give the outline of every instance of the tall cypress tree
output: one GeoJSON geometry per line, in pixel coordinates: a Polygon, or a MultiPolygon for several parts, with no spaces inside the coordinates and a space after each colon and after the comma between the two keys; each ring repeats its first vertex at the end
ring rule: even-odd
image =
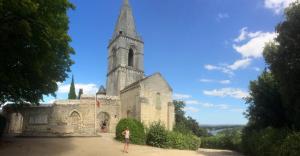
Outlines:
{"type": "Polygon", "coordinates": [[[77,96],[76,95],[75,91],[74,78],[72,74],[72,81],[70,87],[69,94],[68,95],[68,99],[76,99],[77,96]]]}

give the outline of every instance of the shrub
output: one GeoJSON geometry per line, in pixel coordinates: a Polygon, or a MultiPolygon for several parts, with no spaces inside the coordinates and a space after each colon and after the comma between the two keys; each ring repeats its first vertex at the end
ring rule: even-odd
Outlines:
{"type": "Polygon", "coordinates": [[[0,115],[0,137],[1,137],[4,131],[6,124],[6,118],[4,116],[0,115]]]}
{"type": "Polygon", "coordinates": [[[185,136],[185,140],[189,146],[188,146],[189,148],[188,149],[192,150],[196,150],[200,148],[201,143],[201,139],[195,135],[189,134],[185,135],[183,136],[185,136]]]}
{"type": "Polygon", "coordinates": [[[116,128],[116,138],[117,140],[124,141],[124,136],[122,134],[123,131],[128,127],[130,131],[130,142],[134,144],[145,144],[145,132],[143,124],[135,119],[128,118],[126,119],[121,119],[117,125],[116,128]]]}
{"type": "Polygon", "coordinates": [[[169,148],[180,149],[188,149],[188,145],[187,145],[183,134],[179,132],[169,132],[168,135],[168,140],[167,145],[169,148]]]}
{"type": "Polygon", "coordinates": [[[203,137],[201,147],[205,148],[222,149],[227,149],[239,151],[241,150],[241,133],[239,130],[233,129],[227,129],[229,130],[224,130],[224,131],[219,133],[215,136],[207,137],[203,137]]]}
{"type": "Polygon", "coordinates": [[[225,149],[222,138],[221,138],[218,136],[212,136],[210,137],[205,137],[201,138],[202,140],[201,147],[204,148],[220,149],[225,149]]]}
{"type": "Polygon", "coordinates": [[[298,133],[292,133],[290,134],[284,139],[282,144],[280,148],[280,156],[299,156],[300,154],[300,132],[296,132],[298,133]]]}
{"type": "Polygon", "coordinates": [[[151,124],[147,133],[146,142],[147,144],[151,146],[163,148],[167,148],[167,135],[168,133],[163,125],[159,122],[155,122],[151,124]]]}
{"type": "Polygon", "coordinates": [[[173,131],[185,134],[189,133],[193,134],[193,132],[188,128],[186,126],[183,122],[178,122],[180,123],[176,123],[173,129],[173,131]]]}
{"type": "Polygon", "coordinates": [[[192,150],[196,150],[200,147],[201,141],[198,137],[192,134],[185,134],[177,132],[169,132],[168,135],[168,141],[167,146],[170,148],[179,149],[183,150],[184,149],[192,150]]]}
{"type": "Polygon", "coordinates": [[[159,122],[156,122],[152,124],[151,125],[147,134],[147,138],[146,143],[151,146],[163,148],[171,148],[184,150],[183,149],[191,150],[195,150],[199,148],[201,143],[201,139],[191,133],[186,133],[186,134],[174,131],[173,132],[167,131],[163,125],[159,122]]]}
{"type": "Polygon", "coordinates": [[[280,147],[282,143],[282,142],[288,133],[288,130],[284,129],[265,128],[267,129],[259,130],[244,130],[242,138],[242,142],[243,152],[249,155],[262,156],[278,156],[280,153],[280,147]]]}

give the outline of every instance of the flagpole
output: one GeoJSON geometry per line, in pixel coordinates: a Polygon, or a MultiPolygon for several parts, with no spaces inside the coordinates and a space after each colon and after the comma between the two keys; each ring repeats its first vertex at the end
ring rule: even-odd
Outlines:
{"type": "Polygon", "coordinates": [[[97,94],[96,92],[95,98],[94,111],[94,118],[95,124],[94,122],[95,126],[94,124],[95,128],[95,135],[96,137],[97,133],[96,126],[97,128],[96,119],[96,108],[97,98],[97,94]]]}

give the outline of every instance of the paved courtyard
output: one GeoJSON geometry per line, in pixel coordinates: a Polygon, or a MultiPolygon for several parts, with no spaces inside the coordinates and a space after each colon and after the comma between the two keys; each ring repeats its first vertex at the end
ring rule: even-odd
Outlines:
{"type": "Polygon", "coordinates": [[[215,150],[201,149],[197,151],[174,150],[166,149],[161,149],[147,146],[131,145],[129,148],[129,153],[122,153],[123,144],[119,142],[114,140],[112,134],[106,134],[101,137],[81,137],[59,138],[5,138],[0,141],[0,155],[3,156],[122,156],[126,155],[131,156],[241,156],[233,151],[215,150]]]}

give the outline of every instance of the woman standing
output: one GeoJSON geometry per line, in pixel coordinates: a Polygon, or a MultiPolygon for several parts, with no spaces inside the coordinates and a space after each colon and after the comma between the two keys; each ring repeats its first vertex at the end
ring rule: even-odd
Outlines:
{"type": "Polygon", "coordinates": [[[123,134],[125,138],[125,143],[123,151],[124,152],[128,153],[128,150],[130,138],[130,132],[128,127],[126,127],[125,131],[122,132],[122,136],[123,134]]]}

